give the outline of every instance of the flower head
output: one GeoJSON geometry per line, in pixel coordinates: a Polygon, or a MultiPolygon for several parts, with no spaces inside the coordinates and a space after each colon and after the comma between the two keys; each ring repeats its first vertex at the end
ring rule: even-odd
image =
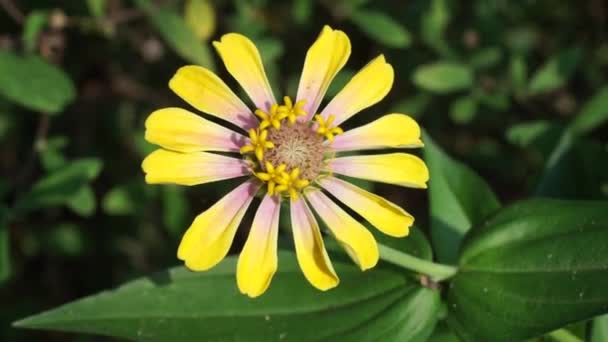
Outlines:
{"type": "Polygon", "coordinates": [[[389,91],[393,82],[393,69],[381,54],[363,67],[319,113],[319,106],[332,80],[348,60],[351,48],[349,38],[341,31],[326,26],[307,52],[295,102],[286,95],[282,104],[277,102],[267,79],[259,53],[254,44],[242,35],[230,33],[213,43],[229,72],[243,88],[253,103],[251,108],[238,98],[220,78],[207,69],[197,66],[182,66],[169,83],[170,89],[198,110],[240,127],[242,131],[237,132],[181,108],[166,108],[153,112],[146,122],[146,139],[162,147],[145,158],[142,165],[148,183],[166,183],[194,185],[238,177],[248,178],[196,218],[183,236],[177,255],[190,270],[202,271],[213,267],[227,255],[241,220],[257,195],[262,197],[237,265],[237,285],[241,292],[252,297],[260,296],[268,287],[277,268],[277,239],[281,202],[290,205],[291,223],[297,258],[304,275],[312,285],[321,290],[327,290],[336,286],[339,280],[325,249],[321,233],[313,211],[323,220],[329,231],[363,271],[375,266],[380,256],[373,235],[341,207],[346,205],[380,231],[395,237],[406,236],[414,218],[398,206],[336,176],[341,175],[415,188],[426,188],[428,171],[423,161],[414,155],[401,152],[382,154],[341,156],[342,152],[380,149],[421,147],[420,130],[414,119],[402,114],[388,114],[370,123],[344,132],[339,126],[354,115],[380,101],[389,91]]]}

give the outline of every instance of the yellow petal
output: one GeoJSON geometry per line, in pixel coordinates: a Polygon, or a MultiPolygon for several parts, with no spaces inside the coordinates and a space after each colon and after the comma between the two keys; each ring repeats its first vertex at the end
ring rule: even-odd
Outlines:
{"type": "Polygon", "coordinates": [[[239,126],[246,130],[253,127],[257,127],[258,121],[250,110],[229,88],[219,77],[209,70],[199,66],[190,65],[180,68],[169,82],[169,87],[181,98],[200,111],[210,114],[239,126]]]}
{"type": "Polygon", "coordinates": [[[308,281],[316,288],[325,291],[338,285],[339,281],[326,251],[319,227],[312,213],[304,200],[291,201],[290,207],[291,215],[292,229],[297,258],[299,265],[308,281]]]}
{"type": "Polygon", "coordinates": [[[379,253],[377,244],[372,234],[360,223],[353,218],[319,190],[305,192],[305,196],[319,216],[325,223],[338,242],[342,245],[346,252],[359,267],[364,270],[374,267],[377,263],[379,258],[379,253]]]}
{"type": "Polygon", "coordinates": [[[237,284],[240,292],[251,297],[257,297],[264,293],[270,284],[272,278],[277,269],[278,262],[277,251],[278,227],[280,207],[280,203],[277,196],[270,196],[266,195],[263,199],[255,215],[249,235],[237,262],[237,284]]]}
{"type": "Polygon", "coordinates": [[[381,55],[370,62],[355,75],[349,82],[330,102],[320,114],[327,119],[332,113],[335,117],[334,126],[339,125],[358,112],[373,105],[383,99],[390,90],[392,86],[394,78],[394,72],[392,66],[386,62],[384,56],[381,55]]]}
{"type": "Polygon", "coordinates": [[[364,155],[341,157],[335,159],[330,162],[329,168],[332,172],[348,176],[408,187],[419,188],[427,188],[426,182],[429,180],[429,173],[424,161],[413,155],[405,153],[390,153],[392,154],[370,155],[364,155]]]}
{"type": "Polygon", "coordinates": [[[306,102],[302,108],[309,114],[305,119],[310,119],[316,112],[331,82],[347,61],[351,52],[351,45],[348,37],[343,31],[335,30],[328,26],[324,26],[318,38],[309,49],[307,53],[298,89],[297,97],[297,101],[305,100],[306,102]]]}
{"type": "Polygon", "coordinates": [[[142,164],[142,168],[146,175],[146,182],[152,184],[166,183],[184,185],[195,185],[238,177],[250,174],[246,164],[243,160],[206,152],[180,153],[162,149],[158,149],[146,157],[142,164]]]}
{"type": "Polygon", "coordinates": [[[327,177],[320,180],[319,183],[322,187],[369,222],[375,227],[384,233],[396,237],[402,237],[408,235],[409,231],[409,227],[413,224],[414,218],[397,205],[379,196],[358,187],[350,183],[334,177],[327,177]]]}
{"type": "Polygon", "coordinates": [[[407,115],[399,114],[388,114],[368,124],[348,131],[342,135],[336,136],[331,146],[334,151],[347,151],[373,149],[392,148],[401,148],[422,147],[423,143],[420,139],[420,129],[416,121],[407,115]]]}
{"type": "Polygon", "coordinates": [[[235,33],[230,33],[222,36],[220,41],[212,42],[215,47],[229,72],[239,83],[257,107],[267,112],[270,110],[271,105],[276,104],[276,101],[265,73],[262,61],[259,53],[255,45],[245,36],[235,33]]]}
{"type": "Polygon", "coordinates": [[[249,180],[232,191],[204,212],[197,216],[184,235],[178,249],[178,258],[184,261],[188,268],[195,271],[201,271],[209,269],[221,261],[228,253],[238,227],[252,200],[260,187],[259,183],[249,180]]]}
{"type": "Polygon", "coordinates": [[[150,142],[171,150],[182,152],[213,151],[238,152],[245,142],[245,137],[242,135],[205,119],[186,110],[179,108],[165,108],[153,112],[147,119],[145,123],[146,128],[145,139],[150,142]]]}

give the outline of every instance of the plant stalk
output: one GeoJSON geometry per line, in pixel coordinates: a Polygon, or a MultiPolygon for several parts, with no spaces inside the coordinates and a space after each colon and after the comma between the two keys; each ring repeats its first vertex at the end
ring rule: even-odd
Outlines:
{"type": "Polygon", "coordinates": [[[381,259],[392,264],[399,266],[406,269],[415,271],[426,275],[436,282],[448,279],[454,276],[458,271],[457,267],[453,266],[436,263],[418,258],[402,252],[382,244],[378,244],[381,259]]]}

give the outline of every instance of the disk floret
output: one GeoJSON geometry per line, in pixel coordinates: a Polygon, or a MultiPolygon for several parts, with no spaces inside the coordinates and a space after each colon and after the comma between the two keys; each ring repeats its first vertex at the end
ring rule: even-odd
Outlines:
{"type": "Polygon", "coordinates": [[[303,108],[305,101],[301,99],[294,104],[289,96],[285,96],[283,105],[273,104],[267,112],[259,109],[254,112],[261,120],[258,128],[249,130],[251,143],[240,149],[242,154],[255,154],[257,161],[253,160],[252,173],[267,186],[268,195],[278,195],[288,197],[295,201],[298,197],[302,190],[317,179],[324,167],[326,153],[330,145],[324,144],[324,137],[333,142],[334,135],[341,134],[342,130],[338,127],[331,126],[334,119],[332,114],[327,120],[316,114],[316,124],[307,120],[298,120],[298,117],[308,117],[307,112],[303,108]]]}

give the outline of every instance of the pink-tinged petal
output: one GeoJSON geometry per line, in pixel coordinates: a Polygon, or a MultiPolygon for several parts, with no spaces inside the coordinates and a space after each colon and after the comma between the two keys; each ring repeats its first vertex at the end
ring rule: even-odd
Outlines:
{"type": "Polygon", "coordinates": [[[392,154],[370,155],[363,155],[340,157],[333,160],[328,164],[328,171],[342,175],[408,187],[419,188],[427,188],[426,182],[429,180],[429,173],[424,161],[413,155],[405,153],[390,153],[392,154]]]}
{"type": "Polygon", "coordinates": [[[392,66],[386,62],[384,56],[381,55],[370,62],[355,75],[349,82],[330,102],[321,112],[321,116],[327,119],[330,115],[334,115],[334,125],[339,125],[360,111],[373,105],[383,99],[390,90],[392,86],[394,78],[394,72],[392,66]]]}
{"type": "Polygon", "coordinates": [[[245,143],[246,137],[229,129],[214,123],[188,111],[180,108],[165,108],[153,112],[147,119],[145,123],[146,128],[145,139],[150,142],[170,150],[181,152],[216,151],[231,152],[238,152],[245,143]]]}
{"type": "Polygon", "coordinates": [[[195,271],[203,271],[209,269],[219,263],[228,253],[239,225],[250,204],[261,185],[256,180],[249,180],[233,190],[204,212],[197,216],[184,235],[178,249],[178,258],[184,261],[188,268],[195,271]]]}
{"type": "Polygon", "coordinates": [[[258,123],[257,119],[251,111],[229,88],[219,77],[209,70],[199,66],[190,65],[180,68],[169,82],[169,87],[179,96],[195,108],[205,113],[207,113],[232,123],[246,130],[257,127],[258,123]]]}
{"type": "Polygon", "coordinates": [[[372,234],[360,223],[353,218],[319,190],[312,190],[305,193],[306,198],[310,203],[319,216],[325,223],[335,238],[342,246],[350,257],[362,270],[366,270],[375,266],[379,259],[379,252],[377,244],[372,234]]]}
{"type": "Polygon", "coordinates": [[[277,249],[278,229],[280,206],[280,201],[278,197],[266,195],[263,199],[255,215],[248,238],[239,257],[237,265],[237,284],[240,292],[251,297],[257,297],[264,293],[270,284],[272,278],[277,269],[278,263],[277,249]]]}
{"type": "Polygon", "coordinates": [[[290,207],[291,215],[292,229],[297,258],[300,267],[308,281],[316,288],[325,291],[338,285],[339,281],[325,248],[319,227],[312,213],[303,199],[301,200],[291,201],[290,207]]]}
{"type": "Polygon", "coordinates": [[[334,177],[329,176],[318,181],[319,185],[335,197],[360,215],[375,227],[384,233],[396,237],[402,237],[408,235],[409,231],[409,227],[413,224],[414,218],[397,205],[379,196],[365,190],[350,183],[334,177]]]}
{"type": "Polygon", "coordinates": [[[276,103],[271,87],[266,76],[261,57],[254,43],[245,36],[235,33],[230,33],[222,36],[220,41],[212,42],[230,74],[235,78],[258,108],[268,112],[272,104],[276,103]]]}
{"type": "Polygon", "coordinates": [[[142,164],[142,168],[146,175],[146,182],[152,184],[159,184],[163,183],[185,185],[195,185],[244,176],[250,174],[248,167],[245,161],[212,153],[203,152],[183,153],[175,152],[162,149],[158,149],[146,157],[142,164]]]}
{"type": "Polygon", "coordinates": [[[346,151],[394,148],[407,148],[422,147],[423,143],[420,139],[421,130],[415,120],[406,115],[400,114],[388,114],[368,124],[350,130],[341,135],[336,136],[331,144],[331,148],[335,151],[339,152],[346,151]]]}
{"type": "Polygon", "coordinates": [[[343,31],[335,30],[328,26],[324,26],[318,38],[309,49],[306,56],[297,94],[297,101],[304,100],[307,102],[302,107],[309,116],[301,118],[309,120],[316,113],[331,82],[347,61],[351,52],[351,45],[348,37],[343,31]]]}

